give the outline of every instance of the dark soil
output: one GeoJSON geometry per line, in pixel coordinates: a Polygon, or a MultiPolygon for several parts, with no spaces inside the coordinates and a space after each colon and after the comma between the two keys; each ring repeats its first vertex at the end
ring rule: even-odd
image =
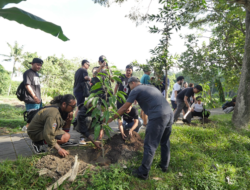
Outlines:
{"type": "MultiPolygon", "coordinates": [[[[57,179],[67,173],[73,165],[75,160],[75,155],[78,154],[79,166],[79,172],[83,171],[85,168],[89,167],[93,168],[97,165],[102,166],[108,166],[113,163],[125,162],[132,159],[136,155],[138,151],[142,150],[143,146],[143,141],[140,137],[138,133],[134,132],[132,136],[127,138],[126,141],[122,139],[121,134],[115,134],[112,138],[108,140],[104,146],[105,154],[104,159],[102,156],[102,150],[98,150],[92,147],[87,149],[80,148],[68,150],[70,154],[65,158],[60,157],[56,152],[52,153],[41,158],[36,165],[37,169],[41,169],[45,168],[50,170],[51,172],[48,173],[47,176],[57,179]]],[[[125,131],[126,136],[129,136],[127,131],[125,131]]]]}

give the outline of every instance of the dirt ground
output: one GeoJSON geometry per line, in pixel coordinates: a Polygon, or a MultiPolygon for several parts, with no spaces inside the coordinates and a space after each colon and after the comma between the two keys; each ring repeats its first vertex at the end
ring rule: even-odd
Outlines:
{"type": "MultiPolygon", "coordinates": [[[[41,169],[45,168],[50,170],[47,176],[57,179],[67,173],[73,165],[75,159],[75,155],[78,154],[79,166],[79,173],[89,167],[93,169],[96,165],[103,166],[108,166],[113,163],[117,163],[124,162],[133,158],[137,153],[139,151],[143,149],[143,141],[137,132],[133,132],[132,136],[127,138],[126,141],[122,139],[121,134],[115,134],[112,138],[108,140],[104,146],[105,154],[104,159],[102,156],[102,150],[98,150],[92,147],[87,149],[75,149],[69,150],[70,155],[65,158],[61,158],[57,153],[52,153],[41,158],[36,165],[37,169],[41,169]]],[[[126,136],[129,136],[127,131],[125,131],[126,136]]]]}

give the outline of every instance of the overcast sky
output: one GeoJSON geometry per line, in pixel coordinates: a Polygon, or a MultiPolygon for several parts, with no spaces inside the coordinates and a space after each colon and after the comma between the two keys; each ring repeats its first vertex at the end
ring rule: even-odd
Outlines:
{"type": "MultiPolygon", "coordinates": [[[[120,69],[124,69],[126,65],[136,60],[140,63],[146,63],[146,59],[151,57],[149,50],[154,48],[158,43],[161,36],[158,34],[150,34],[148,28],[152,23],[146,24],[136,27],[135,23],[125,17],[130,11],[135,4],[136,0],[131,0],[121,5],[115,4],[108,8],[95,3],[91,0],[37,0],[35,1],[30,0],[19,3],[8,5],[9,8],[15,6],[38,16],[46,20],[61,26],[64,33],[70,40],[65,42],[51,35],[38,30],[32,29],[18,23],[4,19],[0,17],[1,34],[0,37],[0,54],[9,54],[10,50],[6,43],[14,44],[15,41],[24,46],[24,52],[36,52],[43,58],[52,55],[59,56],[63,54],[68,59],[76,57],[82,57],[87,59],[92,62],[97,61],[100,55],[105,55],[109,61],[113,63],[120,69]]],[[[180,54],[185,50],[184,41],[180,39],[179,34],[174,33],[171,42],[170,52],[180,54]]],[[[158,1],[153,1],[150,7],[150,13],[158,13],[158,1]]],[[[1,63],[10,71],[12,63],[1,63]]],[[[150,0],[144,0],[146,9],[150,0]]],[[[185,34],[186,29],[182,29],[180,33],[185,34]]],[[[2,61],[3,57],[0,57],[0,62],[2,61]]],[[[143,12],[147,11],[144,7],[143,12]]]]}

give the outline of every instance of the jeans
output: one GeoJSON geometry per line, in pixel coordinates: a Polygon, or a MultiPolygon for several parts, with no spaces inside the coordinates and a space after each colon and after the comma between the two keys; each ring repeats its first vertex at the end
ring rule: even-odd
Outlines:
{"type": "MultiPolygon", "coordinates": [[[[123,130],[128,130],[132,128],[134,124],[134,121],[133,121],[129,123],[128,123],[125,121],[124,120],[122,124],[123,126],[123,130]]],[[[136,129],[133,130],[138,133],[141,127],[141,123],[139,119],[138,120],[138,127],[137,125],[136,129]]]]}
{"type": "Polygon", "coordinates": [[[25,103],[26,109],[26,111],[28,111],[32,109],[38,109],[42,108],[42,102],[39,104],[35,104],[25,103]]]}
{"type": "MultiPolygon", "coordinates": [[[[184,110],[185,114],[186,112],[187,114],[188,108],[183,100],[178,99],[176,100],[177,104],[177,108],[174,115],[174,122],[175,122],[177,121],[179,116],[180,116],[181,111],[184,110]]],[[[192,122],[191,121],[192,114],[188,114],[186,118],[188,123],[192,122]]]]}
{"type": "Polygon", "coordinates": [[[161,145],[161,162],[160,164],[161,168],[167,169],[169,165],[170,159],[170,142],[169,138],[171,133],[173,121],[173,113],[169,113],[169,114],[162,116],[158,118],[151,119],[150,118],[147,126],[146,133],[144,143],[144,150],[142,163],[140,167],[139,168],[139,173],[143,174],[147,174],[150,170],[151,164],[152,164],[155,152],[159,144],[161,145]]]}

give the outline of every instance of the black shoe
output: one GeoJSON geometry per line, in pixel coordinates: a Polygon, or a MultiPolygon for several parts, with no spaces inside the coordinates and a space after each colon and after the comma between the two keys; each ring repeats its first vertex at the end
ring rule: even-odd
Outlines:
{"type": "Polygon", "coordinates": [[[132,175],[141,179],[146,180],[148,179],[148,174],[141,174],[138,170],[137,168],[136,170],[134,170],[132,171],[132,175]]]}
{"type": "Polygon", "coordinates": [[[31,142],[31,146],[33,150],[34,153],[37,154],[45,153],[46,151],[46,150],[43,144],[37,144],[33,142],[31,142]]]}
{"type": "Polygon", "coordinates": [[[77,146],[80,144],[75,142],[69,140],[69,141],[65,143],[60,145],[62,147],[68,147],[73,146],[77,146]]]}
{"type": "Polygon", "coordinates": [[[162,164],[158,164],[158,167],[162,169],[162,172],[167,172],[167,169],[169,168],[164,168],[160,165],[162,164]]]}

